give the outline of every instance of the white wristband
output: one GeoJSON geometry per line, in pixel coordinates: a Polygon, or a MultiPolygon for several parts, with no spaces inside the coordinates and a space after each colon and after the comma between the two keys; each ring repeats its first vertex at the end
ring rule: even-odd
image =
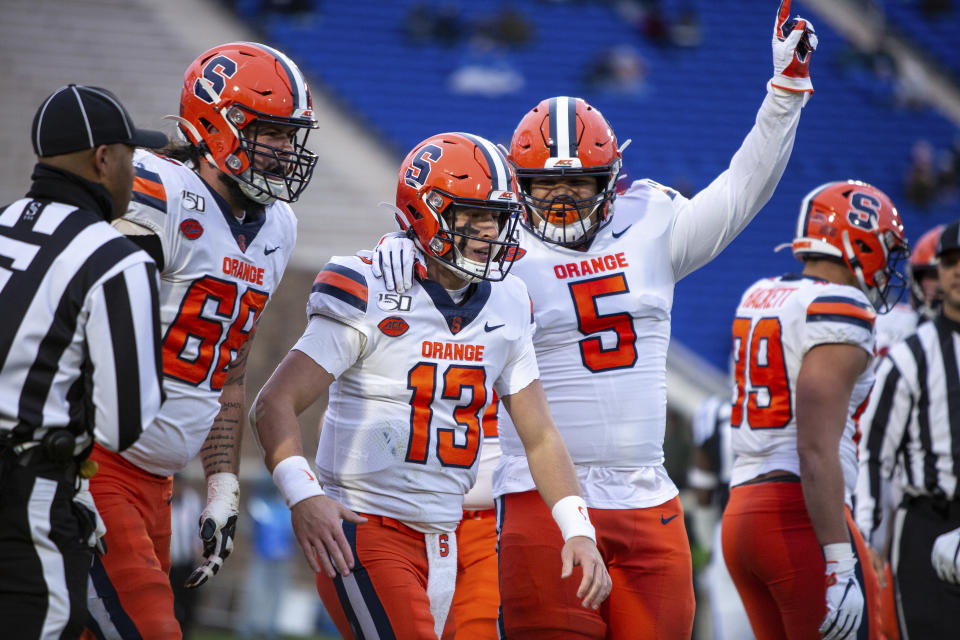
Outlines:
{"type": "Polygon", "coordinates": [[[822,552],[825,562],[838,562],[843,560],[854,559],[854,556],[851,543],[835,543],[822,546],[822,552]]]}
{"type": "Polygon", "coordinates": [[[281,492],[288,507],[291,508],[296,504],[309,497],[325,495],[307,460],[301,456],[291,456],[280,461],[273,470],[273,480],[281,492]]]}
{"type": "Polygon", "coordinates": [[[582,536],[587,537],[596,542],[595,528],[590,521],[586,504],[581,496],[571,495],[563,498],[556,502],[552,509],[552,515],[559,527],[564,541],[576,536],[582,536]]]}

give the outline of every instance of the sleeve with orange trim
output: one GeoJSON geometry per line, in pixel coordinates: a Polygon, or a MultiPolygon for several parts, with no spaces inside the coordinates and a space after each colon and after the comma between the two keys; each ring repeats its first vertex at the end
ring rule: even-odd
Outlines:
{"type": "Polygon", "coordinates": [[[159,175],[140,165],[135,165],[135,175],[133,184],[132,201],[155,209],[166,214],[167,208],[167,200],[166,191],[159,175]]]}
{"type": "Polygon", "coordinates": [[[193,173],[190,169],[139,148],[134,155],[134,180],[131,200],[123,218],[151,232],[160,240],[158,244],[147,236],[141,238],[139,244],[145,242],[151,245],[151,254],[163,272],[174,260],[179,221],[179,199],[181,179],[178,172],[183,171],[193,173]]]}
{"type": "Polygon", "coordinates": [[[306,309],[308,319],[320,314],[356,328],[366,335],[365,322],[369,301],[369,290],[367,284],[368,267],[355,256],[349,257],[334,257],[318,274],[312,286],[306,309]]]}
{"type": "Polygon", "coordinates": [[[859,291],[826,292],[816,297],[806,307],[804,353],[816,345],[841,343],[859,345],[872,356],[875,342],[874,324],[876,315],[871,305],[859,291]]]}

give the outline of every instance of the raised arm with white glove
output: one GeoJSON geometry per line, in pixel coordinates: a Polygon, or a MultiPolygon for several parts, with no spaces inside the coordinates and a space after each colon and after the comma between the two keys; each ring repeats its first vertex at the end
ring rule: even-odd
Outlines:
{"type": "Polygon", "coordinates": [[[931,563],[939,578],[948,583],[956,585],[960,583],[960,527],[939,536],[935,539],[931,555],[931,563]]]}
{"type": "Polygon", "coordinates": [[[797,16],[790,18],[791,0],[782,0],[777,16],[772,43],[774,70],[774,77],[770,80],[773,87],[789,91],[806,93],[806,100],[814,92],[809,72],[810,56],[817,49],[818,41],[813,25],[809,21],[797,16]]]}

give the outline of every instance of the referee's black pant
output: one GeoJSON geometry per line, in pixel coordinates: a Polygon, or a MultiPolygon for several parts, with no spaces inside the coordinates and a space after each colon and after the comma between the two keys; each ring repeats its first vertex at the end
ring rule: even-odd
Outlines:
{"type": "Polygon", "coordinates": [[[931,554],[935,538],[960,526],[960,500],[949,501],[924,497],[906,496],[896,512],[891,550],[891,564],[896,584],[897,612],[902,640],[917,640],[956,639],[960,633],[960,586],[951,585],[940,580],[931,564],[931,554]]]}
{"type": "Polygon", "coordinates": [[[8,448],[0,457],[0,626],[0,636],[6,639],[68,639],[80,637],[87,617],[87,580],[92,561],[92,551],[86,541],[92,525],[86,511],[74,503],[76,471],[43,462],[22,466],[8,448]]]}

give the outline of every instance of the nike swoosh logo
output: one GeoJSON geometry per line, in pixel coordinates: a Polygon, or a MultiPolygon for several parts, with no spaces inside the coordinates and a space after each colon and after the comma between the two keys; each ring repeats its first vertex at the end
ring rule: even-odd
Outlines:
{"type": "Polygon", "coordinates": [[[613,232],[610,234],[614,237],[613,238],[617,239],[623,235],[632,225],[633,224],[629,225],[625,228],[618,232],[613,232]]]}
{"type": "Polygon", "coordinates": [[[486,332],[491,332],[504,326],[506,325],[502,324],[492,326],[488,323],[485,323],[485,324],[484,328],[486,332]]]}
{"type": "Polygon", "coordinates": [[[269,255],[271,254],[280,248],[279,244],[278,246],[275,247],[271,249],[264,247],[264,255],[269,255]]]}
{"type": "Polygon", "coordinates": [[[664,517],[661,513],[661,523],[664,525],[668,524],[670,521],[677,517],[678,514],[673,514],[675,515],[668,517],[670,518],[664,518],[664,517]]]}

